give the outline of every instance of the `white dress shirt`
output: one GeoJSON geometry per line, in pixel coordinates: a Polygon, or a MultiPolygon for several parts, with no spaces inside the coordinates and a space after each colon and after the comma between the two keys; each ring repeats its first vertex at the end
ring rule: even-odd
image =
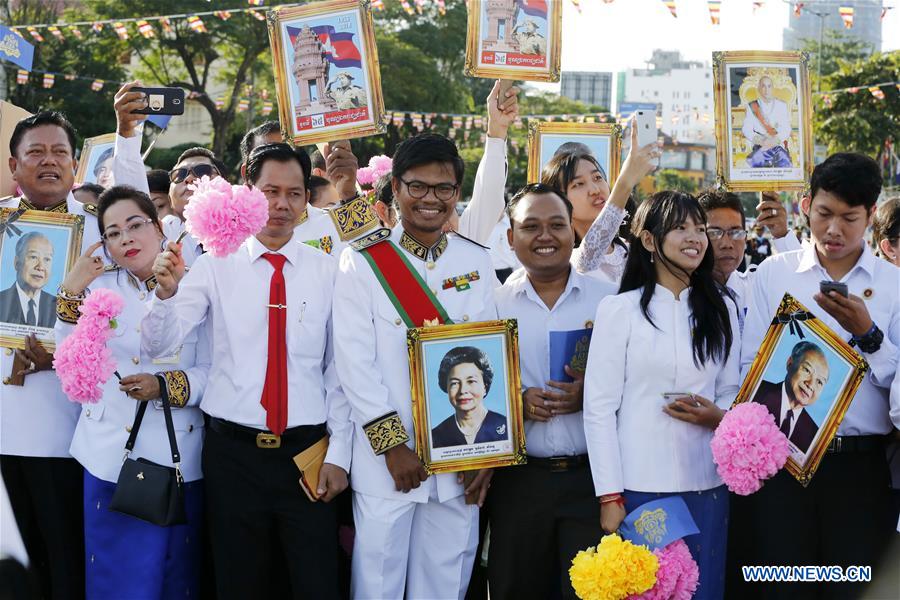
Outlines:
{"type": "Polygon", "coordinates": [[[506,139],[486,137],[485,150],[477,170],[471,199],[459,219],[458,233],[482,245],[489,245],[491,234],[505,209],[506,205],[504,192],[507,174],[506,153],[506,139]]]}
{"type": "MultiPolygon", "coordinates": [[[[233,255],[217,258],[204,253],[180,283],[177,293],[165,301],[154,295],[149,313],[143,322],[143,341],[151,357],[170,354],[196,325],[209,320],[213,353],[208,387],[201,404],[203,411],[211,416],[261,430],[266,430],[266,412],[260,402],[267,369],[270,284],[274,268],[262,255],[268,251],[257,238],[251,237],[233,255]]],[[[286,282],[288,397],[287,427],[326,423],[331,437],[325,461],[349,471],[350,447],[349,410],[332,369],[330,339],[332,296],[337,264],[326,255],[298,241],[296,234],[277,252],[287,258],[283,271],[286,282]]]]}
{"type": "Polygon", "coordinates": [[[495,270],[508,269],[517,269],[522,266],[509,243],[507,233],[510,228],[510,222],[508,216],[504,215],[494,228],[491,234],[488,244],[490,251],[491,259],[495,270]]]}
{"type": "MultiPolygon", "coordinates": [[[[352,487],[355,491],[374,496],[407,502],[426,502],[435,490],[439,501],[443,502],[463,494],[463,487],[457,482],[456,473],[433,475],[418,488],[406,493],[396,491],[394,482],[386,466],[384,455],[375,455],[363,427],[374,420],[394,412],[398,414],[410,439],[407,446],[414,448],[414,432],[407,346],[407,328],[365,257],[352,248],[342,253],[335,289],[333,311],[336,364],[342,387],[349,400],[354,428],[352,487]]],[[[493,294],[497,281],[488,253],[484,248],[451,234],[441,239],[422,259],[406,249],[401,241],[404,232],[401,224],[394,228],[390,237],[443,306],[454,323],[467,323],[496,319],[497,315],[493,294]],[[458,290],[452,285],[445,287],[444,280],[477,272],[478,280],[470,280],[468,289],[458,290]]]]}
{"type": "Polygon", "coordinates": [[[42,290],[36,290],[35,297],[29,297],[24,290],[23,291],[18,282],[15,283],[19,299],[23,317],[26,319],[29,311],[29,302],[33,303],[33,312],[35,319],[35,323],[37,323],[40,314],[39,312],[40,308],[39,303],[41,295],[40,293],[42,290]]]}
{"type": "MultiPolygon", "coordinates": [[[[872,320],[884,333],[884,339],[879,350],[873,353],[861,353],[870,366],[838,430],[837,435],[864,435],[888,433],[891,429],[889,390],[897,371],[900,336],[900,269],[876,257],[864,243],[863,253],[857,263],[840,281],[847,284],[850,293],[863,298],[872,320]]],[[[745,326],[741,361],[742,373],[746,374],[769,327],[785,292],[789,293],[841,338],[848,342],[852,335],[818,305],[812,297],[819,292],[819,281],[832,280],[819,261],[815,245],[811,244],[797,251],[775,255],[761,263],[755,274],[751,299],[745,326]]],[[[900,427],[900,417],[893,422],[900,427]]]]}
{"type": "MultiPolygon", "coordinates": [[[[552,309],[548,309],[535,290],[524,269],[519,269],[508,278],[504,285],[495,291],[499,318],[515,318],[518,322],[520,368],[522,387],[550,389],[545,383],[550,380],[550,333],[554,331],[574,331],[592,327],[598,304],[605,296],[615,294],[617,286],[578,273],[573,266],[565,289],[552,309]]],[[[537,457],[553,457],[582,455],[588,453],[584,430],[583,414],[580,412],[555,416],[545,423],[526,419],[525,424],[527,455],[537,457]]]]}
{"type": "MultiPolygon", "coordinates": [[[[70,457],[69,449],[81,406],[67,400],[54,370],[46,370],[26,375],[24,386],[2,385],[0,396],[0,454],[39,457],[70,457]]],[[[67,213],[84,216],[82,243],[79,253],[100,239],[97,221],[93,215],[86,213],[83,206],[69,193],[67,197],[67,213]]],[[[3,348],[0,354],[0,376],[4,379],[11,374],[14,358],[12,349],[3,348]]],[[[20,207],[20,196],[0,200],[0,207],[15,208],[20,207]]],[[[101,251],[94,255],[103,256],[101,251]]],[[[50,338],[54,337],[50,329],[50,338]]],[[[47,293],[55,293],[54,289],[47,293]]]]}
{"type": "MultiPolygon", "coordinates": [[[[348,246],[349,242],[342,241],[331,217],[327,212],[312,205],[307,204],[305,217],[301,216],[301,221],[296,228],[299,240],[336,258],[340,256],[341,252],[348,246]]],[[[364,235],[371,233],[367,231],[364,235]]]]}
{"type": "Polygon", "coordinates": [[[140,152],[142,139],[141,131],[139,128],[132,137],[124,138],[117,133],[115,137],[112,177],[115,185],[127,185],[149,195],[149,187],[147,179],[147,171],[140,152]]]}
{"type": "Polygon", "coordinates": [[[781,386],[781,400],[779,412],[779,419],[776,425],[780,428],[784,422],[784,420],[789,412],[793,412],[788,433],[785,435],[789,440],[796,426],[799,417],[804,408],[801,404],[794,408],[791,408],[790,401],[787,395],[785,382],[783,382],[781,386]]]}
{"type": "MultiPolygon", "coordinates": [[[[105,272],[90,285],[91,291],[103,288],[113,290],[123,298],[124,306],[116,321],[117,325],[107,346],[111,351],[116,370],[122,378],[137,374],[181,370],[187,378],[189,397],[185,407],[172,409],[173,423],[181,461],[181,470],[186,482],[203,478],[200,465],[204,422],[198,405],[206,387],[210,360],[210,348],[205,325],[192,331],[179,346],[167,355],[153,358],[141,346],[141,322],[149,310],[151,293],[143,284],[137,285],[124,270],[105,272]]],[[[70,449],[71,454],[93,476],[108,482],[116,482],[122,465],[122,458],[139,403],[121,391],[116,377],[112,376],[102,387],[103,395],[97,403],[80,405],[81,410],[70,449]]],[[[146,410],[130,459],[142,457],[161,465],[172,466],[171,452],[161,404],[151,401],[146,410]]],[[[74,331],[75,325],[56,319],[57,340],[59,344],[74,331]]]]}
{"type": "Polygon", "coordinates": [[[687,289],[677,298],[667,288],[657,285],[648,308],[656,327],[645,318],[640,307],[640,289],[604,298],[597,310],[585,381],[584,422],[593,477],[597,496],[626,490],[664,493],[708,490],[722,484],[713,462],[710,447],[713,430],[678,420],[665,414],[663,394],[670,392],[701,395],[726,410],[732,403],[739,389],[739,334],[733,306],[727,303],[731,319],[733,341],[727,361],[708,361],[702,366],[695,365],[692,343],[691,314],[687,289]]]}

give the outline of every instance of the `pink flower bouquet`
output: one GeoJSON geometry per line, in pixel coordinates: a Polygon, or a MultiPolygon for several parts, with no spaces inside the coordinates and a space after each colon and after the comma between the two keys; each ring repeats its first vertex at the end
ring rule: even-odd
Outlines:
{"type": "Polygon", "coordinates": [[[268,202],[264,194],[256,188],[243,185],[231,185],[222,177],[211,179],[205,175],[195,184],[189,186],[194,192],[184,212],[186,229],[195,237],[212,256],[221,257],[229,255],[236,251],[247,238],[256,234],[265,226],[268,219],[268,202]]]}
{"type": "Polygon", "coordinates": [[[358,169],[357,174],[357,182],[362,186],[372,187],[383,175],[392,171],[392,159],[385,155],[378,155],[371,158],[368,166],[358,169]]]}
{"type": "Polygon", "coordinates": [[[699,580],[699,569],[683,539],[679,539],[660,549],[654,550],[653,554],[658,558],[659,566],[656,576],[656,582],[650,590],[639,595],[629,597],[635,600],[691,600],[698,586],[699,580]]]}

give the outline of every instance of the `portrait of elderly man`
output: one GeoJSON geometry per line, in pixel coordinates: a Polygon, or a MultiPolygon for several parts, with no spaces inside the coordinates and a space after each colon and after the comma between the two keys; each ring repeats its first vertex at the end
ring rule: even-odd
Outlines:
{"type": "Polygon", "coordinates": [[[51,276],[54,249],[50,240],[41,232],[29,232],[19,238],[15,247],[14,268],[17,280],[9,287],[0,293],[0,322],[50,328],[54,327],[56,319],[56,296],[43,291],[51,276]]]}
{"type": "Polygon", "coordinates": [[[761,76],[757,86],[758,96],[756,100],[748,102],[741,132],[753,147],[747,157],[747,163],[750,168],[789,168],[793,166],[787,143],[791,133],[791,123],[790,112],[786,103],[774,96],[774,86],[772,78],[768,76],[761,76]]]}
{"type": "Polygon", "coordinates": [[[811,342],[801,341],[794,346],[786,364],[786,375],[784,381],[777,383],[762,381],[752,401],[766,405],[781,430],[796,447],[805,454],[808,450],[818,430],[818,426],[806,410],[817,401],[829,378],[829,365],[825,354],[819,346],[811,342]]]}
{"type": "Polygon", "coordinates": [[[432,429],[433,448],[476,444],[506,440],[508,436],[506,417],[487,408],[483,402],[490,390],[494,375],[493,369],[487,356],[482,350],[469,346],[462,346],[451,349],[442,359],[438,372],[438,384],[441,390],[447,393],[449,401],[454,410],[453,414],[432,429]]]}
{"type": "Polygon", "coordinates": [[[538,33],[538,25],[533,19],[527,19],[521,24],[515,27],[514,34],[519,44],[519,50],[522,54],[537,55],[546,55],[546,41],[543,35],[538,33]]]}
{"type": "Polygon", "coordinates": [[[336,79],[329,82],[327,92],[336,101],[338,110],[344,110],[363,107],[367,105],[367,97],[365,91],[359,86],[351,84],[354,78],[349,72],[342,71],[337,74],[336,79]]]}

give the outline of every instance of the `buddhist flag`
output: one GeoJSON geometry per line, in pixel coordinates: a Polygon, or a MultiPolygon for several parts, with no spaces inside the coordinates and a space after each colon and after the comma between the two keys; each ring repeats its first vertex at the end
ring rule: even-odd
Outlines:
{"type": "Polygon", "coordinates": [[[841,6],[839,9],[839,13],[845,27],[845,28],[849,29],[853,27],[854,14],[855,10],[853,7],[845,6],[841,6]]]}
{"type": "Polygon", "coordinates": [[[154,29],[147,20],[138,20],[137,23],[138,30],[145,38],[150,39],[156,36],[154,29]]]}
{"type": "Polygon", "coordinates": [[[371,6],[372,8],[381,11],[385,10],[384,9],[384,5],[383,0],[372,0],[371,6]]]}
{"type": "Polygon", "coordinates": [[[794,15],[799,18],[802,14],[802,9],[804,8],[805,4],[804,2],[796,2],[794,5],[794,15]]]}
{"type": "Polygon", "coordinates": [[[266,19],[265,14],[261,13],[260,11],[254,10],[250,10],[249,12],[252,16],[258,20],[263,21],[266,19]]]}
{"type": "Polygon", "coordinates": [[[30,26],[26,28],[35,41],[39,42],[43,42],[45,40],[35,27],[30,26]]]}
{"type": "Polygon", "coordinates": [[[394,127],[398,128],[402,126],[405,119],[404,114],[400,113],[392,113],[392,123],[394,127]]]}
{"type": "Polygon", "coordinates": [[[64,37],[62,33],[57,26],[49,26],[47,30],[59,40],[64,40],[64,37]]]}
{"type": "Polygon", "coordinates": [[[219,11],[214,11],[214,15],[218,17],[223,21],[227,20],[231,17],[231,13],[229,11],[225,10],[217,10],[219,11]]]}
{"type": "Polygon", "coordinates": [[[460,117],[453,117],[452,120],[452,125],[453,129],[457,129],[461,128],[463,123],[463,119],[460,117]]]}
{"type": "Polygon", "coordinates": [[[116,33],[121,40],[129,40],[129,35],[126,26],[121,22],[117,22],[112,25],[116,33]]]}
{"type": "Polygon", "coordinates": [[[238,112],[243,112],[249,109],[249,99],[245,98],[241,98],[239,101],[238,106],[237,108],[238,112]]]}
{"type": "Polygon", "coordinates": [[[263,5],[264,0],[248,0],[248,4],[252,6],[259,6],[263,5]]]}
{"type": "Polygon", "coordinates": [[[76,79],[76,75],[72,74],[65,74],[64,77],[66,81],[73,81],[76,79]]]}
{"type": "Polygon", "coordinates": [[[159,23],[165,33],[170,33],[172,32],[172,28],[171,23],[168,18],[160,18],[159,23]]]}
{"type": "Polygon", "coordinates": [[[879,86],[873,86],[868,88],[873,97],[879,100],[884,100],[885,96],[884,92],[883,92],[879,86]]]}
{"type": "Polygon", "coordinates": [[[436,3],[438,7],[439,14],[443,17],[446,13],[446,11],[445,0],[436,0],[436,3]]]}
{"type": "Polygon", "coordinates": [[[673,0],[662,0],[663,4],[667,7],[673,17],[677,19],[677,15],[676,2],[673,0]]]}
{"type": "Polygon", "coordinates": [[[764,0],[760,0],[758,1],[754,1],[753,4],[753,10],[754,14],[761,8],[764,6],[765,2],[764,0]]]}
{"type": "Polygon", "coordinates": [[[70,33],[77,39],[83,39],[83,34],[79,28],[73,25],[68,28],[70,33]]]}
{"type": "Polygon", "coordinates": [[[224,98],[225,97],[221,96],[217,98],[216,98],[214,102],[215,102],[215,107],[217,110],[221,110],[224,106],[224,98]]]}
{"type": "Polygon", "coordinates": [[[23,85],[27,83],[29,78],[29,72],[25,70],[19,69],[17,72],[17,81],[16,79],[18,85],[23,85]]]}
{"type": "Polygon", "coordinates": [[[201,19],[197,15],[192,15],[187,18],[188,25],[194,32],[199,33],[207,33],[208,31],[205,25],[201,19]]]}
{"type": "Polygon", "coordinates": [[[714,25],[720,25],[720,20],[721,0],[708,0],[708,8],[710,16],[711,22],[714,25]]]}
{"type": "Polygon", "coordinates": [[[264,101],[263,104],[261,112],[263,116],[267,116],[272,112],[273,108],[273,103],[270,101],[264,101]]]}
{"type": "Polygon", "coordinates": [[[101,22],[94,22],[91,27],[92,31],[96,33],[100,33],[103,29],[103,23],[101,22]]]}
{"type": "Polygon", "coordinates": [[[104,81],[99,79],[97,79],[92,82],[91,87],[92,91],[98,92],[102,89],[104,85],[104,81]]]}
{"type": "Polygon", "coordinates": [[[45,73],[43,77],[43,87],[46,89],[52,88],[54,84],[55,80],[55,75],[51,73],[45,73]]]}

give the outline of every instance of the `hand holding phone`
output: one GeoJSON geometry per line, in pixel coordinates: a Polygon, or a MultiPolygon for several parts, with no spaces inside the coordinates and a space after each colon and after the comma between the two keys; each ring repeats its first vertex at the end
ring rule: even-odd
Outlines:
{"type": "Polygon", "coordinates": [[[656,122],[656,114],[654,111],[640,110],[636,110],[633,126],[637,127],[638,137],[638,146],[642,148],[650,144],[657,143],[658,137],[656,122]]]}
{"type": "Polygon", "coordinates": [[[820,282],[820,292],[827,297],[831,291],[836,292],[846,298],[849,298],[849,292],[847,284],[833,281],[824,280],[820,282]]]}
{"type": "Polygon", "coordinates": [[[184,89],[178,88],[154,87],[156,88],[134,87],[129,91],[134,92],[142,92],[145,96],[145,107],[131,112],[135,114],[154,115],[181,115],[184,113],[185,95],[184,89]]]}

